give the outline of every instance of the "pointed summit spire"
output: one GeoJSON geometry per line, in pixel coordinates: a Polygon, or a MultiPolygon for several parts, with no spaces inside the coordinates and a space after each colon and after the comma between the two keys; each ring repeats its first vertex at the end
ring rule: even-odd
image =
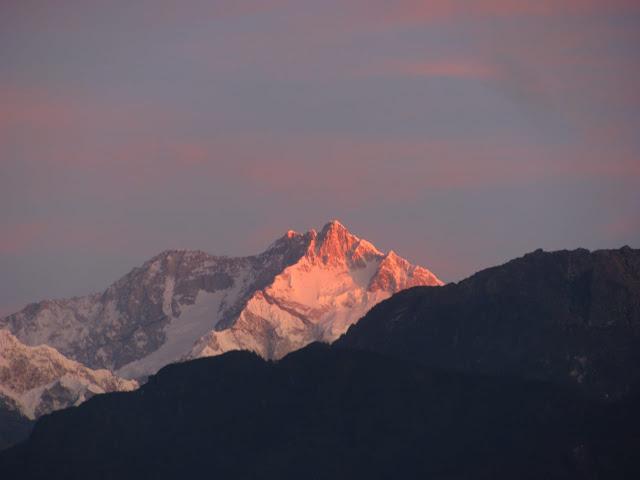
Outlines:
{"type": "Polygon", "coordinates": [[[316,239],[315,252],[318,258],[325,264],[345,263],[348,253],[352,251],[360,240],[359,238],[351,234],[338,220],[333,220],[325,225],[316,239]]]}
{"type": "Polygon", "coordinates": [[[322,228],[321,233],[324,233],[330,231],[344,231],[348,233],[348,230],[337,220],[332,220],[324,225],[323,230],[322,228]]]}
{"type": "Polygon", "coordinates": [[[357,241],[360,239],[354,235],[350,234],[346,227],[337,220],[333,220],[324,225],[324,226],[318,235],[320,241],[325,239],[338,238],[342,239],[351,238],[355,239],[357,241]]]}

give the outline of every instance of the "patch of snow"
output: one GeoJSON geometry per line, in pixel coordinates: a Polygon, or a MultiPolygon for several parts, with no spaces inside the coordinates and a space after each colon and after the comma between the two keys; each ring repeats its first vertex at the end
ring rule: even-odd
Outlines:
{"type": "Polygon", "coordinates": [[[237,281],[233,287],[211,293],[200,290],[193,305],[182,305],[180,315],[176,318],[171,316],[171,321],[165,328],[166,340],[159,349],[140,359],[129,363],[117,370],[116,374],[121,377],[127,379],[139,378],[153,374],[166,365],[180,360],[185,354],[191,350],[195,342],[208,332],[214,329],[222,314],[223,307],[233,304],[236,300],[242,287],[242,282],[237,281]]]}
{"type": "Polygon", "coordinates": [[[166,276],[163,294],[163,313],[168,317],[172,317],[172,302],[175,284],[175,276],[166,274],[166,276]]]}
{"type": "Polygon", "coordinates": [[[0,365],[10,368],[3,376],[0,392],[14,399],[24,414],[30,418],[35,418],[37,410],[49,411],[80,403],[86,399],[86,392],[103,393],[107,390],[132,390],[138,387],[137,382],[118,379],[108,370],[92,370],[77,362],[67,358],[48,345],[28,346],[23,344],[7,330],[0,330],[0,365]],[[62,387],[62,392],[56,391],[52,404],[41,405],[42,395],[54,386],[62,387]]]}
{"type": "Polygon", "coordinates": [[[350,271],[350,275],[354,282],[361,288],[366,289],[368,286],[371,280],[376,273],[381,263],[381,259],[377,258],[371,260],[367,262],[365,268],[352,268],[350,271]]]}

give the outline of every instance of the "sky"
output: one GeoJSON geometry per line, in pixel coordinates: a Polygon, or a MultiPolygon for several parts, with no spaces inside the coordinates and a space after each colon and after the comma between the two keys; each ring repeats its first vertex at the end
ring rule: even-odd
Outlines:
{"type": "Polygon", "coordinates": [[[461,280],[477,271],[535,250],[619,248],[625,244],[640,249],[640,3],[636,0],[431,0],[255,0],[180,1],[4,0],[0,2],[0,316],[19,310],[29,302],[99,292],[134,267],[167,248],[193,248],[221,255],[257,254],[288,230],[308,231],[336,218],[354,234],[431,270],[445,282],[461,280]]]}

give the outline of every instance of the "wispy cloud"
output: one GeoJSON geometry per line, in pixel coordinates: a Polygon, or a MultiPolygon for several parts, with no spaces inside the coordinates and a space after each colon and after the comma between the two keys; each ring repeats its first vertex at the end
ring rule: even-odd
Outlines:
{"type": "Polygon", "coordinates": [[[3,233],[0,237],[0,254],[21,254],[33,248],[38,241],[46,237],[49,229],[48,223],[43,221],[28,222],[17,225],[3,225],[3,233]]]}
{"type": "Polygon", "coordinates": [[[374,62],[362,72],[374,75],[378,74],[405,77],[452,77],[476,79],[491,79],[495,78],[497,73],[494,67],[488,64],[470,60],[431,61],[419,62],[392,58],[374,62]]]}
{"type": "Polygon", "coordinates": [[[477,0],[473,1],[459,0],[400,0],[393,2],[387,2],[380,0],[354,0],[347,3],[364,17],[375,23],[392,26],[397,26],[401,24],[414,24],[419,22],[443,20],[454,18],[488,18],[492,17],[503,18],[522,16],[537,16],[572,15],[627,11],[640,11],[640,6],[633,0],[541,0],[537,1],[523,0],[477,0]]]}

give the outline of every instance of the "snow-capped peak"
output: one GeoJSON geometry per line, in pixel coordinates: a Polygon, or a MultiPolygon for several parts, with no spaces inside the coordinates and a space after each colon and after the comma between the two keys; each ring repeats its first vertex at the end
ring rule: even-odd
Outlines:
{"type": "Polygon", "coordinates": [[[320,239],[320,243],[327,240],[332,241],[357,241],[360,239],[349,232],[341,223],[336,220],[334,220],[324,225],[318,236],[320,239]]]}
{"type": "Polygon", "coordinates": [[[339,222],[335,220],[326,224],[317,234],[314,229],[302,234],[290,229],[259,255],[235,258],[216,256],[197,250],[169,250],[157,255],[114,283],[102,294],[55,302],[43,302],[0,320],[0,328],[7,328],[27,345],[49,344],[63,354],[92,368],[107,368],[125,378],[142,378],[167,364],[183,358],[217,354],[234,349],[250,349],[268,358],[278,358],[313,341],[332,341],[377,303],[403,288],[415,285],[442,285],[430,271],[412,265],[392,252],[386,255],[376,249],[371,243],[352,234],[339,222]]]}
{"type": "Polygon", "coordinates": [[[414,286],[425,285],[442,286],[443,282],[438,279],[428,270],[418,266],[414,266],[391,250],[381,261],[376,274],[371,280],[367,290],[374,292],[380,290],[387,291],[391,290],[395,292],[414,286]]]}
{"type": "Polygon", "coordinates": [[[307,252],[307,258],[314,264],[318,264],[331,266],[344,265],[350,263],[350,258],[361,240],[357,236],[350,234],[348,230],[338,221],[335,220],[326,224],[323,228],[312,240],[307,252]]]}
{"type": "Polygon", "coordinates": [[[47,345],[33,346],[25,346],[7,330],[0,329],[0,394],[13,399],[19,407],[23,414],[32,419],[60,408],[80,403],[94,394],[112,391],[132,390],[138,387],[137,382],[116,377],[107,370],[92,370],[77,362],[66,358],[53,348],[47,345]]]}

